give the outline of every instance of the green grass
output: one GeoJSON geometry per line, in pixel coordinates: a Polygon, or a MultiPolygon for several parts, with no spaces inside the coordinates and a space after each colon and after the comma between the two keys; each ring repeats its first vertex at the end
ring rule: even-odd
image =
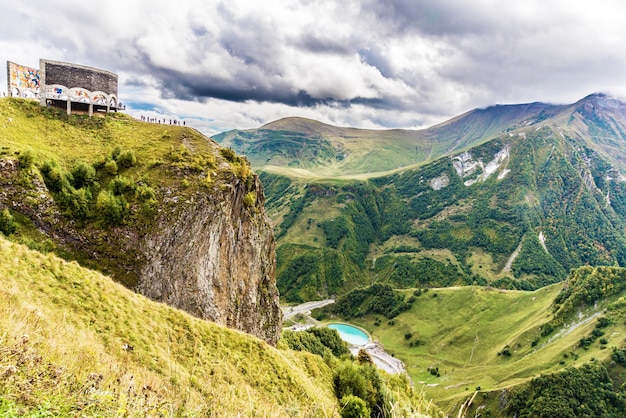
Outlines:
{"type": "MultiPolygon", "coordinates": [[[[475,287],[432,289],[419,295],[411,309],[397,316],[392,326],[384,317],[381,325],[375,327],[376,316],[369,316],[351,321],[369,331],[375,340],[379,340],[389,352],[405,362],[409,374],[418,388],[423,388],[427,395],[449,413],[478,387],[483,391],[493,391],[519,384],[535,376],[582,364],[595,357],[600,360],[610,357],[611,350],[602,350],[597,342],[588,350],[578,349],[578,341],[592,331],[596,320],[591,320],[568,332],[556,332],[549,336],[540,338],[539,326],[552,319],[552,303],[562,285],[553,285],[533,292],[505,291],[475,287]],[[512,356],[497,355],[508,345],[512,356]],[[438,377],[429,372],[429,367],[437,367],[440,373],[438,377]],[[537,337],[539,342],[533,347],[533,342],[537,337]],[[407,332],[413,336],[406,340],[407,332]]],[[[609,338],[608,346],[621,346],[626,327],[622,321],[614,323],[605,333],[609,338]]],[[[583,320],[602,310],[602,306],[581,313],[583,320]]],[[[413,291],[405,291],[407,298],[413,291]]]]}
{"type": "Polygon", "coordinates": [[[285,242],[303,245],[310,245],[320,247],[325,245],[325,235],[321,227],[316,226],[326,221],[331,220],[342,214],[336,207],[325,205],[309,205],[304,208],[302,212],[297,218],[293,226],[289,229],[287,233],[278,240],[279,244],[285,242]]]}
{"type": "Polygon", "coordinates": [[[50,255],[45,256],[0,238],[0,274],[3,284],[0,294],[0,378],[0,415],[25,416],[49,413],[56,416],[78,413],[93,416],[235,416],[330,416],[337,406],[332,389],[332,372],[320,357],[272,347],[249,335],[194,318],[180,311],[151,301],[116,284],[106,277],[50,255]],[[133,351],[124,351],[123,344],[131,344],[133,351]]]}
{"type": "Polygon", "coordinates": [[[158,166],[170,161],[169,156],[183,146],[191,153],[197,155],[204,153],[215,154],[219,147],[191,128],[177,126],[149,124],[137,121],[126,115],[113,113],[105,116],[65,115],[61,110],[43,108],[35,101],[8,98],[0,99],[0,111],[2,135],[0,142],[4,154],[13,155],[28,150],[33,152],[36,160],[40,162],[56,159],[67,170],[77,161],[93,162],[110,154],[117,146],[134,151],[138,163],[126,171],[125,177],[144,178],[155,183],[167,184],[171,183],[171,176],[158,166]]]}

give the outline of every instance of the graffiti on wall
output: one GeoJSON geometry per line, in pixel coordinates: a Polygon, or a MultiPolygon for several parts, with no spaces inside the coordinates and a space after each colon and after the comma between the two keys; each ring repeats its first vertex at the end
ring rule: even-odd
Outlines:
{"type": "Polygon", "coordinates": [[[21,93],[29,90],[37,95],[39,93],[40,85],[40,74],[39,69],[23,66],[10,62],[8,63],[9,75],[9,84],[10,90],[17,88],[21,93]]]}

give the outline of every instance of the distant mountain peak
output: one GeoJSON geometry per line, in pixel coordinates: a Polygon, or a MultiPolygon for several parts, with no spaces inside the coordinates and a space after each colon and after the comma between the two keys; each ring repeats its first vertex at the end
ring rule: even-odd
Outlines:
{"type": "Polygon", "coordinates": [[[286,117],[263,125],[260,129],[266,130],[287,131],[299,132],[306,134],[316,134],[329,133],[338,129],[337,127],[315,120],[302,117],[286,117]]]}
{"type": "Polygon", "coordinates": [[[598,92],[599,93],[593,93],[580,100],[577,104],[582,105],[586,104],[590,104],[596,107],[607,109],[626,109],[626,103],[620,99],[607,94],[598,92]]]}

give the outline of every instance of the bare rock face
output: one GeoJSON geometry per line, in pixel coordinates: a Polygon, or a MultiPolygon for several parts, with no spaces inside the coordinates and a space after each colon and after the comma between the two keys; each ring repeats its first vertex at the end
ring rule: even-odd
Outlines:
{"type": "Polygon", "coordinates": [[[261,183],[255,175],[256,202],[248,206],[243,202],[247,187],[238,179],[229,187],[224,187],[220,195],[204,195],[176,206],[174,210],[162,216],[154,232],[147,235],[142,246],[146,262],[139,276],[138,291],[150,298],[184,310],[196,316],[255,335],[273,345],[278,341],[281,325],[281,315],[275,281],[275,245],[272,229],[263,211],[263,196],[261,183]]]}

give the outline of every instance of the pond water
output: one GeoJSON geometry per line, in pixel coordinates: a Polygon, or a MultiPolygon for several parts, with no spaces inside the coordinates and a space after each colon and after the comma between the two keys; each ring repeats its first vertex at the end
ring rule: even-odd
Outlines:
{"type": "Polygon", "coordinates": [[[337,330],[341,338],[342,339],[350,344],[359,346],[363,346],[369,342],[369,337],[366,333],[359,329],[353,326],[346,324],[330,324],[326,327],[337,330]]]}

